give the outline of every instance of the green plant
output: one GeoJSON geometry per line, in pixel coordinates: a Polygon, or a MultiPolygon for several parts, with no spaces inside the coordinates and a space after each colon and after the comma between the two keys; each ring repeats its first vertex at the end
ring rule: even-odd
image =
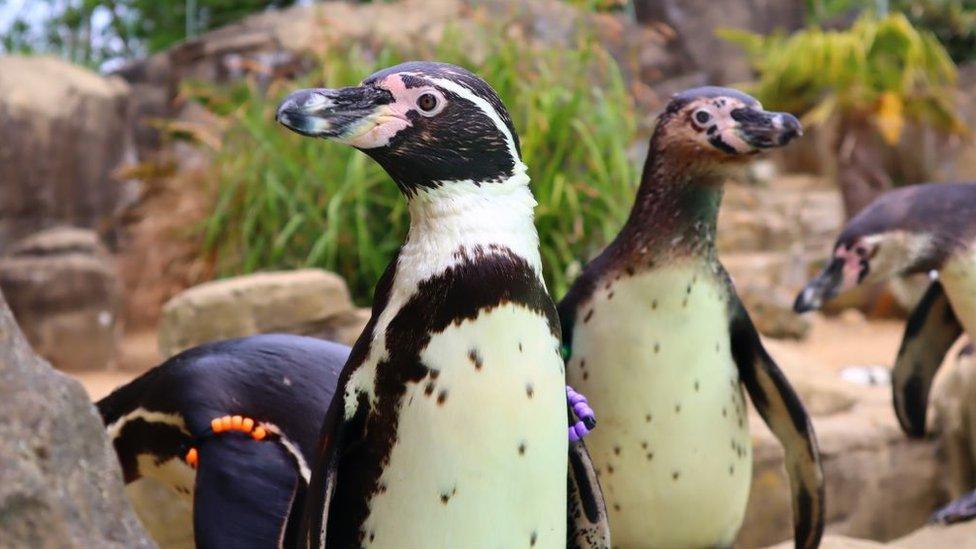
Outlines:
{"type": "Polygon", "coordinates": [[[891,7],[903,11],[915,25],[933,32],[939,39],[956,62],[971,61],[976,59],[976,0],[894,0],[891,7]]]}
{"type": "Polygon", "coordinates": [[[932,34],[914,28],[903,14],[893,14],[879,20],[867,15],[858,20],[851,29],[843,31],[826,31],[813,27],[789,35],[762,36],[739,31],[722,31],[723,36],[745,47],[759,75],[759,80],[751,87],[754,94],[768,106],[802,114],[809,124],[822,124],[834,116],[866,119],[873,123],[887,142],[896,144],[907,119],[950,131],[959,131],[962,125],[954,113],[952,92],[957,70],[945,50],[932,34]]]}
{"type": "MultiPolygon", "coordinates": [[[[384,46],[372,52],[356,46],[330,44],[317,72],[298,82],[275,82],[265,95],[250,85],[207,95],[207,103],[214,112],[226,112],[227,129],[214,162],[212,178],[217,183],[213,212],[206,224],[206,251],[216,262],[219,273],[226,275],[265,269],[316,266],[333,270],[346,277],[358,303],[369,302],[373,287],[397,247],[402,243],[409,221],[404,200],[383,171],[362,153],[331,143],[297,137],[274,124],[274,108],[284,93],[300,87],[322,85],[349,85],[380,68],[402,61],[402,54],[384,46]]],[[[508,37],[482,37],[475,41],[488,49],[475,55],[456,32],[429,51],[410,52],[418,57],[451,62],[472,68],[493,85],[511,111],[539,205],[536,211],[546,277],[552,291],[558,295],[565,291],[578,262],[603,245],[618,229],[629,209],[637,179],[636,169],[626,154],[636,130],[632,104],[614,60],[588,38],[581,37],[576,48],[542,48],[508,37]]]]}
{"type": "Polygon", "coordinates": [[[758,73],[758,80],[749,89],[768,107],[800,114],[805,124],[833,132],[837,176],[849,215],[855,213],[877,193],[897,182],[883,156],[902,142],[906,127],[932,130],[942,134],[961,133],[965,130],[953,104],[956,68],[946,51],[931,33],[915,28],[903,14],[895,13],[879,19],[869,14],[863,16],[848,30],[829,32],[813,26],[790,35],[761,36],[740,31],[723,31],[723,36],[745,47],[758,73]]]}
{"type": "Polygon", "coordinates": [[[57,54],[75,63],[96,67],[106,62],[115,62],[164,49],[191,36],[229,24],[250,14],[271,8],[282,8],[294,4],[296,0],[34,0],[24,3],[21,9],[7,14],[11,20],[5,30],[0,17],[0,52],[25,53],[41,52],[57,54]]]}

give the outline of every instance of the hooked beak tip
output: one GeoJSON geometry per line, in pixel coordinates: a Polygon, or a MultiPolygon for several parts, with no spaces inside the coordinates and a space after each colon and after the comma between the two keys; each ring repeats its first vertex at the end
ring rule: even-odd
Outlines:
{"type": "Polygon", "coordinates": [[[777,114],[776,125],[780,127],[782,132],[779,140],[781,145],[785,145],[794,139],[803,135],[803,130],[802,125],[797,118],[790,114],[786,113],[777,114]]]}
{"type": "Polygon", "coordinates": [[[800,292],[795,300],[793,308],[796,313],[801,314],[817,309],[821,306],[821,301],[817,293],[813,288],[807,287],[800,292]]]}

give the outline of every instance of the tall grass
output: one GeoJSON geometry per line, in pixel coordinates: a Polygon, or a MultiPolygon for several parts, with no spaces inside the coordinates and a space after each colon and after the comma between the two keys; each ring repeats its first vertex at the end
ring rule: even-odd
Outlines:
{"type": "MultiPolygon", "coordinates": [[[[385,46],[374,50],[332,44],[317,71],[298,82],[275,82],[264,93],[252,85],[206,94],[210,109],[226,118],[228,125],[214,163],[213,180],[217,183],[213,211],[206,223],[205,251],[215,262],[219,274],[228,275],[265,269],[316,266],[336,271],[346,278],[358,303],[368,303],[377,280],[406,234],[409,220],[404,199],[383,171],[362,153],[341,145],[297,136],[274,124],[274,108],[285,93],[301,87],[351,85],[380,68],[404,61],[401,53],[385,46]]],[[[417,57],[465,65],[492,84],[512,113],[539,206],[536,211],[546,278],[553,294],[562,295],[582,262],[615,234],[630,207],[637,178],[635,167],[626,153],[637,130],[632,102],[616,64],[608,54],[587,37],[579,37],[575,49],[540,48],[502,36],[478,40],[487,50],[472,54],[468,38],[452,33],[429,51],[411,52],[417,57]]]]}

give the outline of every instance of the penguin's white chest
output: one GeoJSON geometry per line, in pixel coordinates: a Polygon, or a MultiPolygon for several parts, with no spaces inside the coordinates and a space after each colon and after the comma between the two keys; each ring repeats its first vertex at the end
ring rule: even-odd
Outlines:
{"type": "Polygon", "coordinates": [[[157,464],[154,456],[142,454],[137,457],[141,478],[126,485],[126,493],[136,513],[155,541],[162,547],[169,549],[193,548],[194,544],[192,506],[196,471],[176,457],[157,464]]]}
{"type": "Polygon", "coordinates": [[[615,547],[706,547],[732,544],[743,518],[751,479],[751,448],[745,404],[730,349],[725,290],[709,268],[690,264],[654,270],[611,282],[602,281],[590,302],[577,311],[568,375],[570,384],[587,395],[600,423],[587,441],[604,490],[615,547]]]}
{"type": "Polygon", "coordinates": [[[968,252],[951,258],[940,271],[940,278],[955,313],[967,334],[972,338],[976,338],[976,250],[969,250],[968,252]]]}
{"type": "Polygon", "coordinates": [[[420,355],[421,362],[433,372],[417,384],[409,384],[399,406],[396,440],[380,479],[380,490],[369,503],[370,511],[364,527],[364,544],[371,547],[412,548],[465,548],[564,547],[566,534],[567,420],[562,360],[558,356],[559,340],[551,334],[545,317],[519,306],[507,304],[482,313],[473,320],[452,325],[432,338],[420,355]]]}

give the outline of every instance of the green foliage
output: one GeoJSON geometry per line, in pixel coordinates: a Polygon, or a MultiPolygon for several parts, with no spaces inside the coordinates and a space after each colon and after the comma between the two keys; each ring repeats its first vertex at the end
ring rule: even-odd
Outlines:
{"type": "MultiPolygon", "coordinates": [[[[342,44],[330,44],[319,71],[299,82],[274,83],[265,96],[252,86],[224,91],[222,104],[219,94],[207,93],[207,103],[214,112],[226,112],[228,127],[213,167],[217,187],[213,212],[206,225],[206,247],[222,275],[266,269],[319,266],[346,276],[357,302],[369,303],[374,285],[405,236],[409,221],[405,201],[385,174],[370,158],[346,146],[297,136],[274,123],[274,108],[285,93],[301,87],[351,85],[378,69],[403,61],[401,53],[385,47],[374,53],[342,44]]],[[[511,111],[539,205],[536,214],[547,281],[555,295],[564,293],[578,263],[607,242],[616,232],[629,210],[638,176],[626,152],[636,131],[631,100],[612,57],[584,37],[574,49],[539,49],[507,36],[476,39],[489,50],[475,54],[459,36],[452,36],[431,51],[412,52],[416,58],[436,59],[469,67],[493,85],[511,111]]]]}
{"type": "Polygon", "coordinates": [[[962,124],[955,114],[952,103],[956,69],[945,50],[932,34],[914,28],[904,15],[895,13],[881,20],[865,15],[847,31],[826,31],[813,27],[789,35],[760,36],[739,31],[722,31],[725,37],[745,47],[760,76],[751,91],[769,107],[803,114],[805,122],[816,125],[838,117],[843,121],[865,121],[873,125],[890,145],[896,143],[906,122],[911,121],[951,132],[962,131],[962,124]]]}
{"type": "Polygon", "coordinates": [[[959,62],[976,60],[976,0],[806,0],[808,19],[813,23],[818,24],[834,21],[863,12],[879,12],[883,9],[905,14],[915,27],[932,32],[946,48],[954,61],[959,62]]]}
{"type": "Polygon", "coordinates": [[[97,67],[104,62],[159,51],[191,35],[222,26],[255,12],[272,7],[284,7],[294,4],[296,0],[33,0],[37,5],[24,8],[30,12],[16,15],[8,29],[0,29],[0,52],[32,53],[37,52],[57,54],[79,64],[97,67]],[[48,14],[38,21],[37,14],[48,14]],[[39,4],[46,4],[42,10],[37,9],[39,4]]]}
{"type": "Polygon", "coordinates": [[[916,26],[932,31],[946,48],[953,59],[957,62],[976,60],[976,0],[894,0],[891,8],[902,10],[916,26]]]}

